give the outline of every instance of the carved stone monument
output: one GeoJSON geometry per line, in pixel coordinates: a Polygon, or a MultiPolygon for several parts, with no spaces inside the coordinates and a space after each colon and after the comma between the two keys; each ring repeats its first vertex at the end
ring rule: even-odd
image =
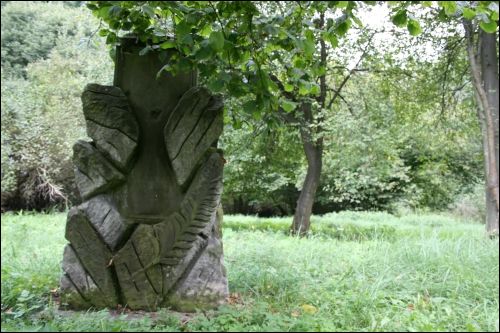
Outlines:
{"type": "Polygon", "coordinates": [[[65,238],[70,242],[65,247],[62,265],[63,273],[60,283],[61,302],[71,308],[80,309],[126,306],[132,309],[154,310],[161,306],[168,306],[181,311],[216,307],[225,301],[228,292],[220,230],[222,217],[220,205],[224,159],[216,147],[223,125],[222,100],[203,88],[196,86],[196,74],[192,72],[173,76],[163,71],[158,79],[155,74],[165,65],[154,52],[139,56],[140,47],[131,39],[124,39],[116,54],[114,86],[88,85],[82,94],[83,110],[90,142],[78,141],[74,146],[75,178],[84,202],[68,212],[65,238]]]}

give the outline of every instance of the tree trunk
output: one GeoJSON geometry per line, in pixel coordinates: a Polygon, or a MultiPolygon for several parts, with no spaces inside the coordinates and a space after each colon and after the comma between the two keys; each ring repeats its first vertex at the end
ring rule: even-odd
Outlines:
{"type": "Polygon", "coordinates": [[[498,58],[496,51],[496,34],[487,33],[481,30],[478,39],[480,53],[478,58],[475,51],[474,34],[473,24],[469,21],[465,20],[463,21],[466,34],[467,50],[471,70],[471,74],[478,106],[478,112],[482,129],[485,162],[486,186],[486,205],[487,209],[486,218],[486,230],[491,235],[498,235],[499,227],[498,215],[499,211],[499,188],[498,173],[499,157],[498,134],[499,119],[498,115],[499,101],[498,58]]]}
{"type": "Polygon", "coordinates": [[[489,113],[489,117],[485,117],[486,128],[491,127],[490,131],[483,131],[487,136],[485,143],[492,146],[485,149],[487,159],[485,161],[487,168],[486,174],[487,178],[486,183],[487,187],[486,192],[486,227],[489,234],[498,234],[499,226],[498,193],[499,143],[499,89],[498,66],[498,59],[496,49],[496,34],[492,33],[487,33],[481,30],[480,33],[480,56],[482,81],[488,102],[489,108],[482,108],[489,113]],[[493,156],[490,155],[493,151],[493,156]]]}
{"type": "MultiPolygon", "coordinates": [[[[313,138],[313,132],[310,126],[315,122],[312,112],[311,103],[303,103],[301,107],[304,117],[305,123],[301,124],[300,132],[303,145],[308,164],[307,172],[297,204],[295,213],[291,229],[293,235],[306,236],[310,228],[310,220],[316,192],[318,187],[322,169],[323,137],[313,138]]],[[[327,91],[326,74],[319,76],[320,82],[320,95],[316,98],[319,104],[324,110],[327,91]]],[[[327,63],[327,54],[326,45],[323,39],[320,39],[320,65],[326,67],[327,63]]],[[[325,13],[321,11],[318,26],[319,29],[323,29],[325,24],[325,13]]],[[[321,115],[317,120],[315,133],[320,134],[322,130],[321,122],[323,121],[321,115]]]]}
{"type": "MultiPolygon", "coordinates": [[[[300,131],[304,149],[308,164],[307,172],[297,204],[295,213],[291,229],[292,234],[295,235],[305,236],[308,232],[310,227],[310,219],[315,196],[319,183],[322,167],[323,140],[321,138],[315,140],[312,135],[310,127],[305,126],[301,126],[300,131]]],[[[311,104],[303,104],[302,107],[307,124],[312,124],[312,119],[311,104]]]]}

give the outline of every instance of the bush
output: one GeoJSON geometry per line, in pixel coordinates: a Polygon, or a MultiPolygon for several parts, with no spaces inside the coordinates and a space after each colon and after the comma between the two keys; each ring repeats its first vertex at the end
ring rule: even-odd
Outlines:
{"type": "MultiPolygon", "coordinates": [[[[90,82],[110,84],[112,77],[112,63],[105,45],[99,38],[89,39],[92,32],[89,28],[97,26],[97,20],[83,8],[70,8],[57,4],[28,4],[25,8],[15,3],[7,3],[2,11],[2,17],[8,13],[25,13],[27,17],[33,12],[40,13],[34,21],[47,20],[47,22],[34,24],[39,28],[46,25],[56,24],[60,32],[55,38],[53,48],[46,54],[24,68],[25,77],[14,76],[5,71],[2,62],[1,123],[2,208],[33,209],[39,210],[65,202],[65,197],[74,202],[79,200],[74,183],[72,156],[72,146],[77,139],[85,139],[85,126],[80,97],[85,85],[90,82]],[[64,17],[64,20],[53,21],[51,17],[64,17]]],[[[2,37],[10,32],[2,20],[2,37]]],[[[2,56],[4,51],[2,43],[2,56]]]]}
{"type": "Polygon", "coordinates": [[[482,223],[485,223],[486,217],[486,207],[485,188],[483,184],[477,184],[471,192],[460,194],[450,206],[451,213],[456,216],[466,220],[470,220],[482,223]]]}
{"type": "Polygon", "coordinates": [[[75,17],[80,10],[67,8],[64,3],[58,2],[17,2],[11,1],[2,7],[1,20],[1,57],[2,73],[8,72],[9,76],[26,76],[25,70],[27,65],[41,59],[46,59],[52,49],[56,44],[59,36],[66,35],[71,35],[75,33],[75,26],[79,24],[75,17]]]}

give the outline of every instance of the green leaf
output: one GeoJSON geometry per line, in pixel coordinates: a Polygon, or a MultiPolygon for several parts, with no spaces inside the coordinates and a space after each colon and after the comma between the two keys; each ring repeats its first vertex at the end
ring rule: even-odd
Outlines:
{"type": "Polygon", "coordinates": [[[463,8],[463,14],[464,18],[470,20],[474,18],[476,14],[474,10],[470,8],[463,8]]]}
{"type": "Polygon", "coordinates": [[[113,32],[110,32],[107,36],[106,40],[106,44],[111,44],[116,43],[118,38],[117,39],[117,35],[113,32]]]}
{"type": "Polygon", "coordinates": [[[299,50],[303,52],[305,56],[309,58],[313,56],[316,49],[315,50],[315,46],[314,41],[313,41],[306,39],[297,39],[295,43],[297,46],[299,50]]]}
{"type": "Polygon", "coordinates": [[[329,42],[332,47],[335,48],[338,46],[338,40],[336,35],[332,32],[324,32],[322,36],[325,41],[329,42]]]}
{"type": "Polygon", "coordinates": [[[220,92],[223,90],[225,83],[224,81],[220,80],[213,80],[208,83],[208,87],[211,91],[216,92],[220,92]]]}
{"type": "Polygon", "coordinates": [[[209,43],[212,48],[216,51],[220,51],[223,49],[224,45],[224,36],[222,32],[223,31],[213,31],[210,35],[209,39],[209,43]]]}
{"type": "Polygon", "coordinates": [[[262,114],[260,110],[257,110],[252,113],[252,118],[253,116],[254,120],[258,121],[262,119],[262,114]]]}
{"type": "Polygon", "coordinates": [[[348,1],[338,1],[338,3],[336,7],[339,8],[346,8],[348,5],[348,1]]]}
{"type": "Polygon", "coordinates": [[[233,126],[234,129],[241,129],[242,127],[242,122],[240,120],[236,119],[234,119],[233,126]]]}
{"type": "Polygon", "coordinates": [[[247,113],[249,114],[253,114],[256,110],[256,101],[252,100],[245,102],[242,106],[243,110],[247,113]]]}
{"type": "Polygon", "coordinates": [[[299,83],[299,94],[302,95],[306,95],[310,93],[311,89],[311,83],[303,80],[300,80],[299,83]]]}
{"type": "Polygon", "coordinates": [[[284,110],[288,113],[293,111],[297,106],[297,103],[291,101],[287,99],[282,99],[281,101],[281,105],[284,110]]]}
{"type": "Polygon", "coordinates": [[[105,7],[100,8],[97,13],[97,16],[103,19],[107,19],[109,17],[110,9],[113,7],[109,6],[105,6],[105,7]]]}
{"type": "Polygon", "coordinates": [[[408,21],[407,28],[408,30],[412,36],[416,36],[420,34],[422,31],[419,22],[413,19],[411,19],[408,21]]]}
{"type": "Polygon", "coordinates": [[[115,5],[111,7],[109,11],[109,16],[119,16],[122,11],[122,8],[119,6],[115,5]]]}
{"type": "Polygon", "coordinates": [[[310,93],[313,95],[319,95],[320,93],[320,89],[319,85],[315,84],[312,84],[311,86],[310,93]]]}
{"type": "Polygon", "coordinates": [[[346,34],[351,25],[351,21],[348,19],[346,19],[337,26],[335,30],[338,35],[342,36],[346,34]]]}
{"type": "Polygon", "coordinates": [[[294,86],[292,84],[286,83],[284,85],[284,90],[287,92],[292,92],[294,90],[294,86]]]}
{"type": "Polygon", "coordinates": [[[354,22],[355,22],[358,27],[363,27],[363,24],[361,20],[357,17],[353,15],[351,17],[354,22]]]}
{"type": "Polygon", "coordinates": [[[191,24],[185,20],[182,20],[176,25],[175,30],[176,34],[178,39],[182,39],[183,37],[191,32],[191,28],[192,28],[191,24]]]}
{"type": "Polygon", "coordinates": [[[446,15],[451,16],[455,14],[457,10],[457,5],[455,1],[439,1],[439,5],[443,7],[446,14],[446,15]]]}
{"type": "Polygon", "coordinates": [[[153,50],[151,46],[149,45],[145,47],[139,51],[139,55],[141,56],[146,54],[150,51],[153,50]]]}
{"type": "Polygon", "coordinates": [[[402,9],[397,12],[395,16],[392,17],[392,20],[393,24],[399,27],[400,27],[404,26],[407,22],[408,18],[407,15],[407,11],[404,9],[402,9]]]}
{"type": "Polygon", "coordinates": [[[110,31],[107,29],[101,29],[98,34],[99,36],[103,37],[107,36],[110,31]]]}
{"type": "Polygon", "coordinates": [[[495,21],[485,22],[483,21],[479,23],[480,27],[486,32],[489,33],[493,33],[496,31],[497,27],[497,23],[495,21]]]}
{"type": "Polygon", "coordinates": [[[204,46],[202,41],[200,49],[195,53],[195,57],[197,61],[202,61],[210,58],[214,55],[214,51],[213,50],[208,44],[208,43],[205,45],[204,46]]]}
{"type": "Polygon", "coordinates": [[[141,8],[142,12],[146,14],[151,18],[153,18],[155,17],[155,13],[153,8],[151,6],[147,5],[143,5],[141,8]]]}
{"type": "Polygon", "coordinates": [[[209,37],[210,33],[212,32],[212,28],[210,24],[207,24],[200,30],[198,34],[203,37],[209,37]]]}
{"type": "Polygon", "coordinates": [[[160,48],[163,49],[167,49],[174,48],[176,47],[176,43],[174,41],[168,40],[170,41],[166,41],[161,44],[160,43],[160,48]]]}

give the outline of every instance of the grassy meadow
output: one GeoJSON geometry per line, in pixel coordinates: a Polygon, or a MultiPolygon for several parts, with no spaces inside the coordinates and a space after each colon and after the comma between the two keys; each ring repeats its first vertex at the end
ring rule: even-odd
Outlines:
{"type": "Polygon", "coordinates": [[[78,312],[58,311],[54,296],[57,291],[64,240],[65,214],[33,214],[29,213],[1,214],[1,331],[312,331],[499,331],[499,242],[485,237],[484,225],[439,214],[410,214],[398,217],[385,213],[343,212],[313,217],[311,237],[300,239],[285,235],[292,218],[261,218],[245,216],[225,216],[223,224],[225,260],[231,294],[229,304],[215,311],[181,314],[164,309],[150,314],[126,311],[96,311],[78,312]]]}

